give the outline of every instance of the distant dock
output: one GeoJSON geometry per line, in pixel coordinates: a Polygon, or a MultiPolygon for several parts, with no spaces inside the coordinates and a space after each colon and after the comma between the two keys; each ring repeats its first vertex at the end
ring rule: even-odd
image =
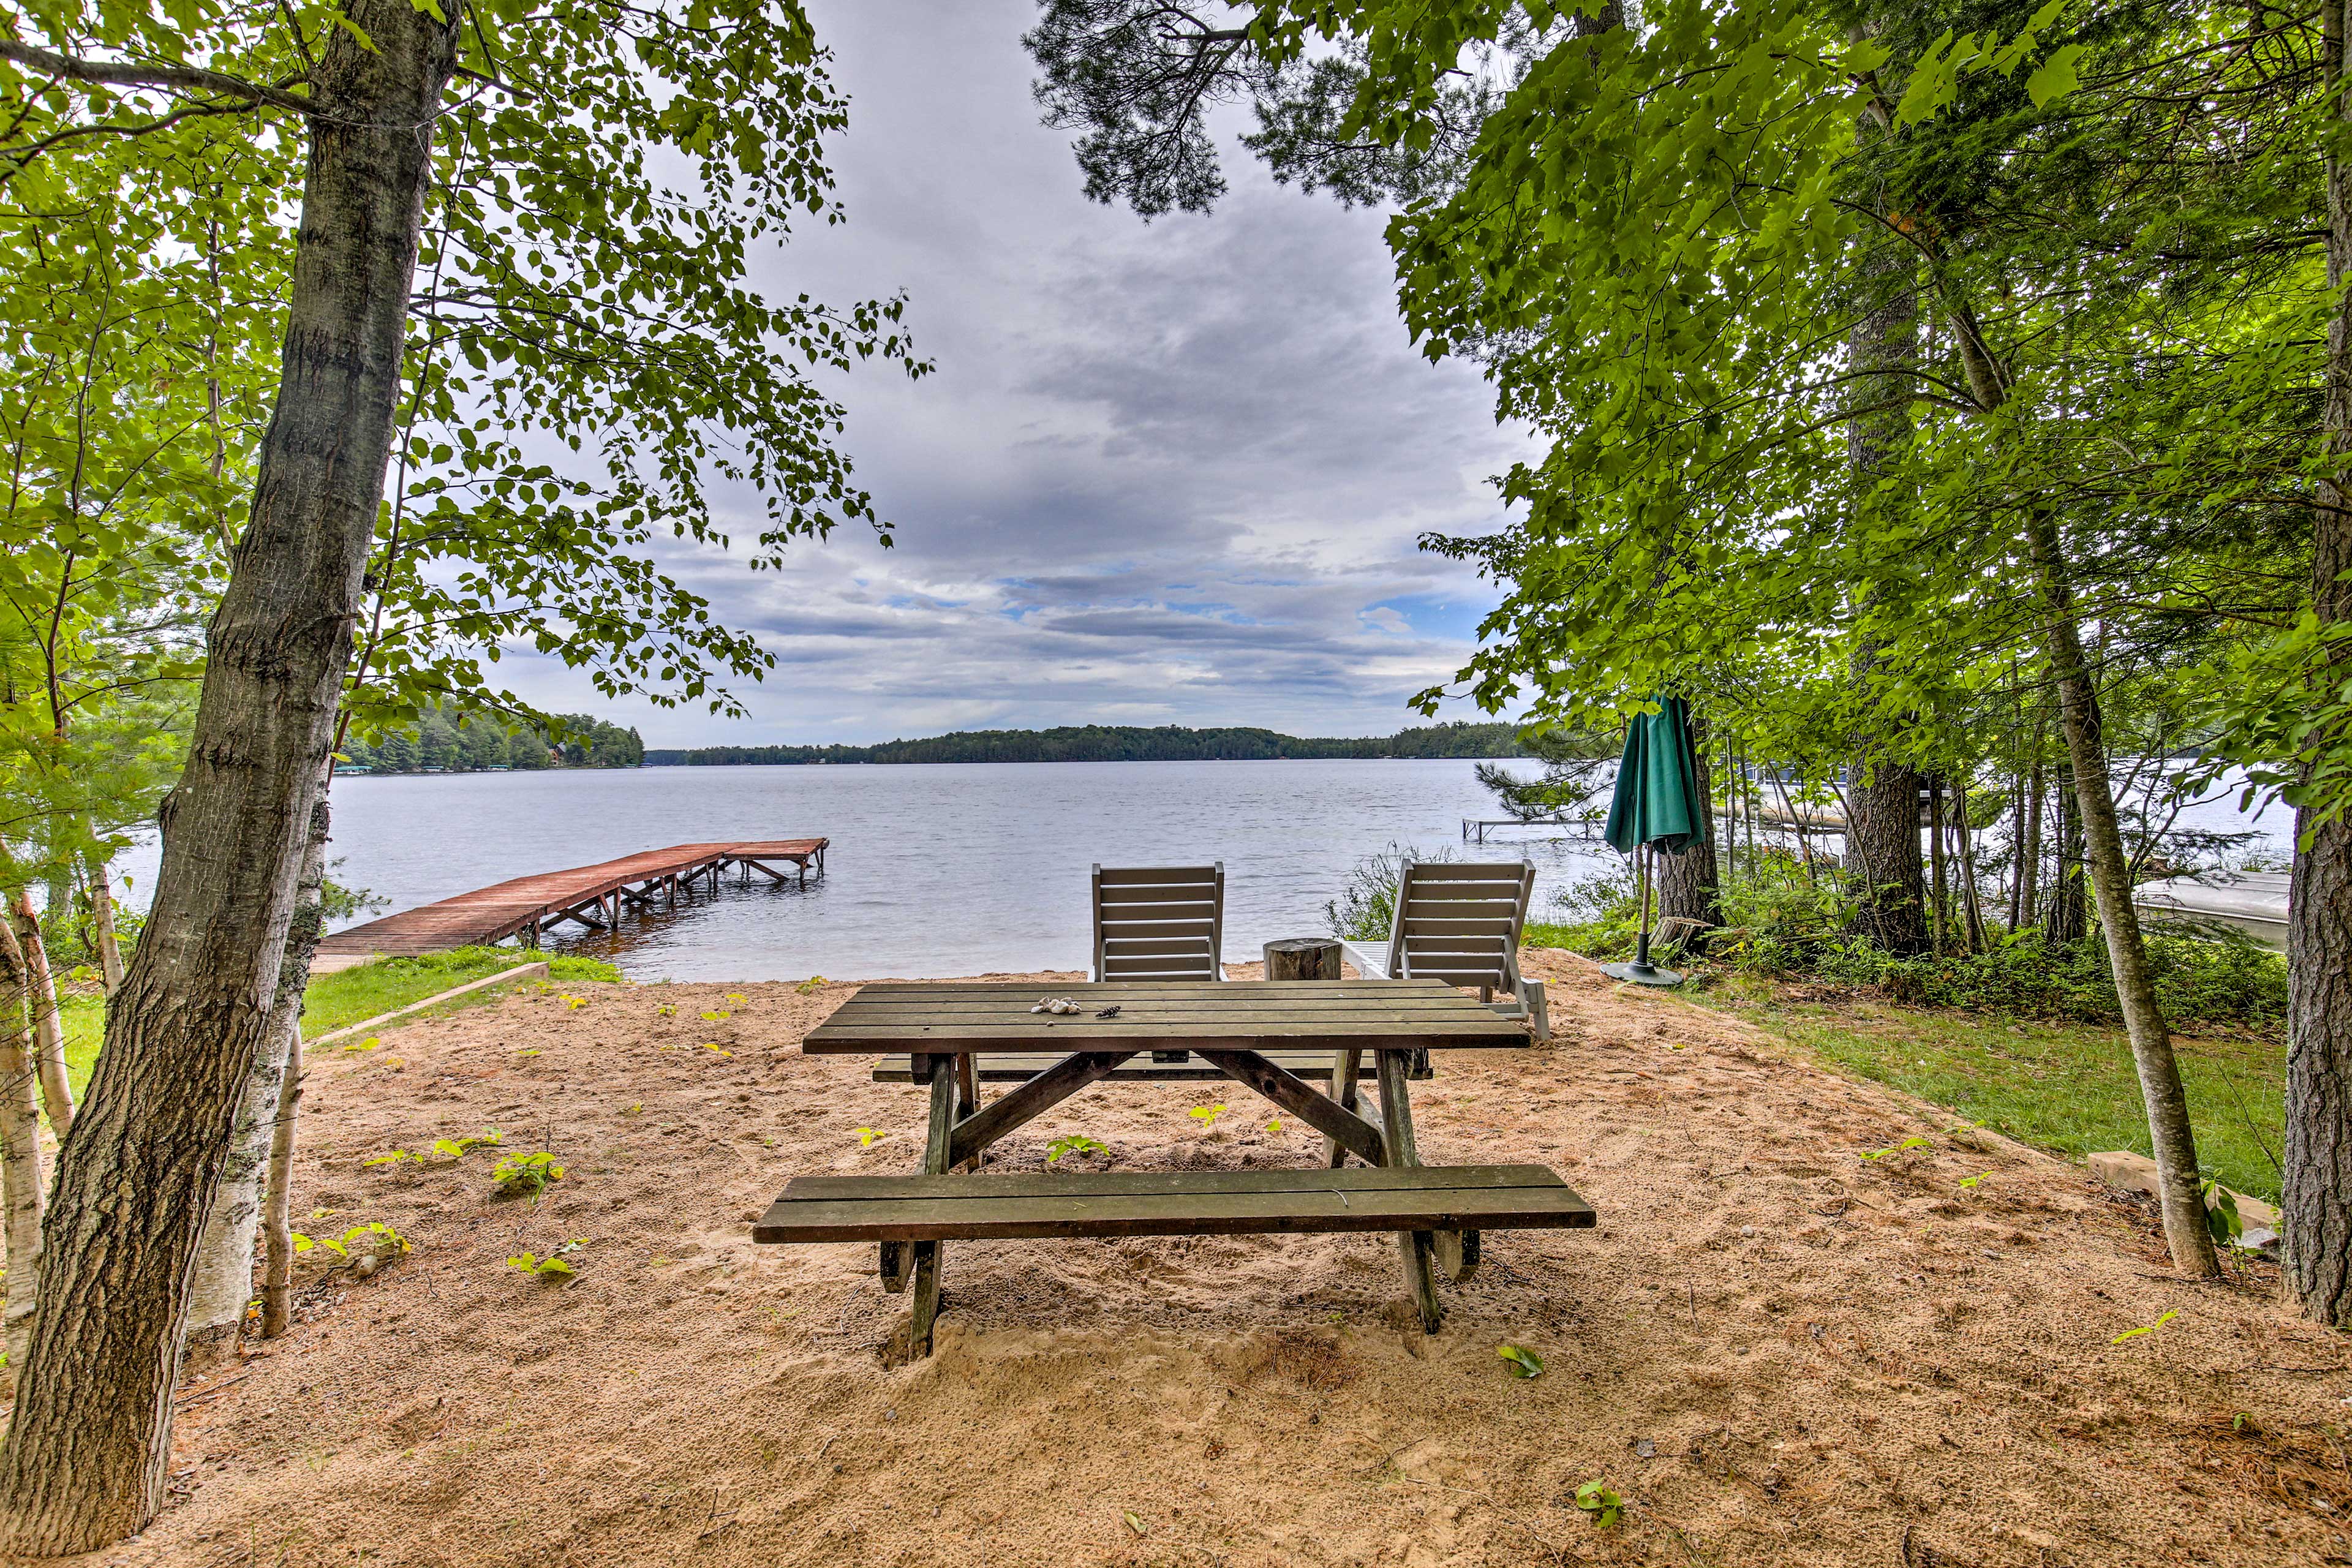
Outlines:
{"type": "Polygon", "coordinates": [[[624,908],[644,908],[658,899],[673,901],[679,888],[706,878],[715,889],[725,868],[739,867],[747,884],[754,868],[780,883],[793,878],[804,886],[812,868],[823,877],[827,838],[696,844],[648,851],[600,864],[523,877],[379,919],[322,938],[317,950],[320,956],[363,959],[369,955],[412,956],[464,946],[491,944],[513,936],[534,949],[544,932],[565,920],[589,930],[608,931],[617,925],[624,908]],[[795,868],[793,874],[776,868],[779,863],[795,868]]]}

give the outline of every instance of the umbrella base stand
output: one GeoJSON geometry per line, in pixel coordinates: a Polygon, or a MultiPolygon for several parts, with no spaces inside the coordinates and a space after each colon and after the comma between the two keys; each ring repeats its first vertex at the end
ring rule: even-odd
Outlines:
{"type": "Polygon", "coordinates": [[[1633,962],[1601,965],[1602,972],[1612,978],[1625,983],[1663,987],[1675,986],[1684,983],[1685,976],[1681,973],[1657,967],[1654,963],[1639,960],[1633,962]]]}
{"type": "Polygon", "coordinates": [[[1630,963],[1601,965],[1603,973],[1621,982],[1652,986],[1669,987],[1683,984],[1685,976],[1680,973],[1657,967],[1652,960],[1650,922],[1651,911],[1651,889],[1648,861],[1655,857],[1654,849],[1643,861],[1641,881],[1641,924],[1636,953],[1630,963]]]}

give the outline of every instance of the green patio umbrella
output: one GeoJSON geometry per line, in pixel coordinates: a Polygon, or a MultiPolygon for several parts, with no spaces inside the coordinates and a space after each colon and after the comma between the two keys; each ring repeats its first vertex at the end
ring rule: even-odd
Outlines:
{"type": "Polygon", "coordinates": [[[1653,985],[1679,985],[1683,975],[1654,965],[1650,952],[1652,865],[1658,848],[1678,853],[1711,829],[1703,809],[1696,752],[1691,741],[1685,703],[1677,697],[1659,697],[1656,713],[1636,715],[1631,721],[1603,835],[1613,847],[1637,858],[1642,900],[1641,925],[1636,955],[1632,963],[1602,966],[1605,972],[1621,980],[1653,985]]]}

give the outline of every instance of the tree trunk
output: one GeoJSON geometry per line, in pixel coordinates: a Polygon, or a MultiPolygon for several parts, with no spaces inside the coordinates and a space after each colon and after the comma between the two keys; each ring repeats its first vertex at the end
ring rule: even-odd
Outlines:
{"type": "Polygon", "coordinates": [[[191,1337],[240,1325],[253,1295],[256,1237],[263,1211],[265,1178],[276,1176],[275,1150],[282,1129],[289,1166],[296,1099],[282,1095],[290,1055],[295,1048],[311,961],[323,924],[321,902],[329,806],[323,791],[314,809],[296,903],[263,1049],[256,1058],[199,1256],[187,1326],[191,1337]]]}
{"type": "Polygon", "coordinates": [[[47,960],[38,916],[26,888],[16,889],[10,912],[15,921],[26,974],[28,1002],[32,1016],[34,1061],[44,1109],[60,1143],[74,1124],[75,1109],[64,1052],[63,1031],[54,975],[47,960]]]}
{"type": "Polygon", "coordinates": [[[1964,778],[1956,787],[1953,815],[1956,830],[1956,844],[1962,911],[1966,920],[1968,949],[1971,952],[1982,952],[1988,946],[1980,903],[1969,802],[1969,782],[1964,778]]]}
{"type": "Polygon", "coordinates": [[[2049,660],[2058,689],[2062,725],[2103,934],[2141,1087],[2158,1171],[2158,1198],[2171,1258],[2177,1268],[2193,1275],[2213,1275],[2219,1269],[2203,1205],[2194,1138],[2168,1026],[2156,1002],[2109,777],[2097,694],[2082,650],[2056,521],[2046,510],[2032,507],[2025,519],[2049,660]]]}
{"type": "Polygon", "coordinates": [[[1947,934],[1950,927],[1947,868],[1947,848],[1942,780],[1931,777],[1927,781],[1927,837],[1930,876],[1930,949],[1939,956],[1944,952],[1947,934]]]}
{"type": "Polygon", "coordinates": [[[1709,928],[1722,923],[1710,773],[1707,757],[1707,726],[1695,711],[1689,720],[1691,740],[1696,755],[1696,777],[1700,797],[1698,804],[1702,831],[1685,849],[1673,854],[1654,853],[1653,872],[1659,919],[1679,917],[1697,921],[1709,928]]]}
{"type": "Polygon", "coordinates": [[[105,993],[110,998],[120,987],[124,972],[115,918],[115,905],[111,890],[109,867],[101,862],[93,862],[89,869],[96,950],[99,959],[105,993]]]}
{"type": "Polygon", "coordinates": [[[208,633],[207,659],[186,768],[162,809],[163,853],[151,913],[110,1018],[88,1105],[61,1152],[45,1236],[44,1290],[0,1467],[0,1552],[47,1556],[99,1549],[146,1527],[163,1501],[173,1392],[196,1254],[278,979],[311,809],[320,789],[385,478],[430,159],[431,127],[454,65],[455,28],[404,0],[350,0],[343,9],[373,47],[331,31],[314,80],[307,170],[279,392],[263,447],[250,518],[208,633]]]}
{"type": "Polygon", "coordinates": [[[2021,868],[2020,918],[2015,923],[2026,926],[2040,924],[2040,875],[2042,842],[2044,778],[2040,752],[2040,736],[2037,729],[2036,754],[2030,776],[2026,804],[2026,812],[2021,868]]]}
{"type": "MultiPolygon", "coordinates": [[[[2289,1044],[2283,1205],[2284,1273],[2287,1289],[2305,1314],[2338,1327],[2352,1326],[2352,822],[2318,823],[2313,805],[2300,807],[2289,917],[2289,1044]]],[[[2324,425],[2330,452],[2340,464],[2352,457],[2352,309],[2344,293],[2352,277],[2352,168],[2338,155],[2326,162],[2329,278],[2339,306],[2329,325],[2324,425]]],[[[2319,482],[2315,514],[2314,611],[2324,626],[2352,621],[2352,486],[2334,478],[2319,482]]],[[[2326,73],[2340,120],[2352,120],[2352,102],[2345,101],[2346,0],[2333,0],[2323,8],[2326,73]]],[[[2335,690],[2347,677],[2341,652],[2318,688],[2335,690]]],[[[2343,743],[2337,733],[2319,737],[2319,744],[2343,743]]]]}
{"type": "Polygon", "coordinates": [[[0,1308],[0,1348],[5,1348],[8,1363],[0,1372],[0,1390],[13,1394],[18,1368],[23,1367],[37,1299],[43,1204],[38,1113],[30,1051],[29,977],[22,951],[9,922],[0,920],[0,1218],[4,1218],[6,1270],[5,1308],[0,1308]]]}
{"type": "Polygon", "coordinates": [[[2047,928],[2053,941],[2067,943],[2081,941],[2088,935],[2088,914],[2084,884],[2084,858],[2082,822],[2071,763],[2061,763],[2058,780],[2059,829],[2055,858],[2055,880],[2047,928]]]}
{"type": "Polygon", "coordinates": [[[1855,781],[1848,795],[1849,816],[1845,867],[1859,881],[1856,901],[1859,927],[1892,954],[1915,955],[1929,948],[1919,804],[1923,780],[1919,772],[1882,755],[1874,761],[1866,757],[1857,763],[1855,781]]]}

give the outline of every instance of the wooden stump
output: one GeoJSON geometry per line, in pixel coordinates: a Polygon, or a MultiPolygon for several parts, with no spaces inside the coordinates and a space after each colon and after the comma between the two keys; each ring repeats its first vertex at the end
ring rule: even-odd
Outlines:
{"type": "Polygon", "coordinates": [[[1276,940],[1264,944],[1265,978],[1270,981],[1337,981],[1342,978],[1342,946],[1335,938],[1299,938],[1276,940]]]}

